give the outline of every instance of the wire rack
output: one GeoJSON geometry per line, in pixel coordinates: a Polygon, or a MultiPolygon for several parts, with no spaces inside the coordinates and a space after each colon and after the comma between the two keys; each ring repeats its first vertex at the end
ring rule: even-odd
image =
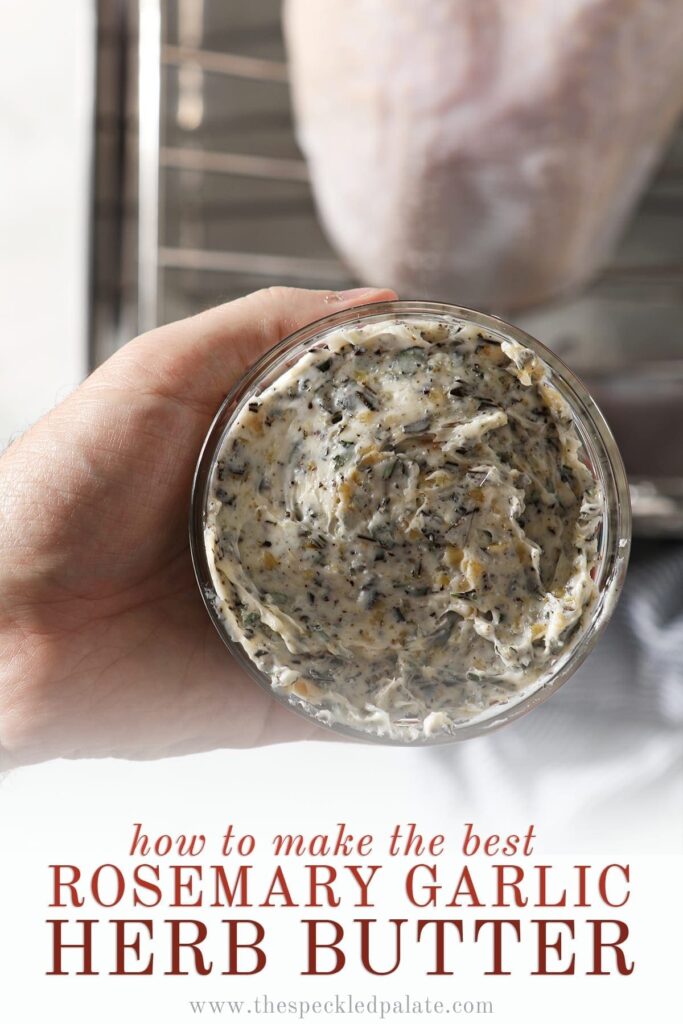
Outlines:
{"type": "Polygon", "coordinates": [[[99,0],[97,104],[91,350],[91,364],[96,365],[135,333],[265,285],[279,283],[337,288],[351,282],[349,271],[340,264],[318,224],[305,163],[294,140],[278,0],[250,0],[249,4],[211,0],[99,0]]]}
{"type": "MultiPolygon", "coordinates": [[[[278,283],[337,288],[353,283],[349,270],[337,259],[318,222],[305,164],[296,144],[290,107],[287,66],[280,24],[279,0],[98,0],[97,66],[90,361],[95,366],[136,333],[266,285],[278,283]]],[[[683,536],[683,135],[680,131],[610,265],[590,288],[570,301],[527,315],[521,324],[551,345],[587,380],[615,430],[629,470],[637,531],[654,536],[683,536]]]]}

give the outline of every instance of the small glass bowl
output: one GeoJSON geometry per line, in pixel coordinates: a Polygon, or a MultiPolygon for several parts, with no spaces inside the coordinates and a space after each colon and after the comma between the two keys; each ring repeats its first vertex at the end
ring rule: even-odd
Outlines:
{"type": "Polygon", "coordinates": [[[432,745],[452,742],[481,735],[512,721],[546,701],[580,667],[608,623],[623,585],[630,551],[631,515],[628,484],[620,453],[606,421],[583,384],[559,358],[533,337],[495,317],[444,303],[416,301],[390,301],[357,307],[333,314],[290,335],[262,356],[244,375],[223,402],[206,437],[197,464],[191,496],[190,545],[195,573],[207,611],[231,654],[273,698],[310,721],[339,734],[384,745],[432,745]],[[507,703],[497,705],[473,719],[454,725],[450,731],[414,738],[414,729],[406,728],[406,739],[376,735],[344,724],[319,722],[315,709],[300,698],[273,688],[270,679],[253,663],[239,642],[231,638],[219,613],[204,540],[209,494],[218,457],[226,436],[244,406],[258,396],[311,349],[321,346],[330,333],[342,327],[358,327],[383,321],[405,321],[422,320],[479,326],[499,341],[512,340],[532,350],[544,362],[550,380],[568,404],[587,460],[602,493],[603,511],[597,570],[598,597],[581,637],[554,664],[548,677],[535,680],[507,703]]]}

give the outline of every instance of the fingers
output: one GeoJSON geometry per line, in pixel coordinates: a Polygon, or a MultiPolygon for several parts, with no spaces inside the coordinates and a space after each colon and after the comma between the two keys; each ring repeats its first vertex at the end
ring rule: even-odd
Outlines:
{"type": "Polygon", "coordinates": [[[97,372],[98,382],[110,381],[119,386],[141,388],[178,399],[203,411],[213,411],[230,388],[256,359],[280,340],[302,327],[333,313],[352,307],[396,298],[396,293],[388,289],[364,288],[344,292],[314,291],[284,287],[276,287],[262,290],[184,320],[155,329],[125,346],[97,372]]]}

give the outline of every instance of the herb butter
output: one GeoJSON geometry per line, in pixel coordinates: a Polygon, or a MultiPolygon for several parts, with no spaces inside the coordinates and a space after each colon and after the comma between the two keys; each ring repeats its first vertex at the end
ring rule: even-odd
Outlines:
{"type": "Polygon", "coordinates": [[[595,580],[602,509],[601,492],[588,465],[569,409],[538,356],[515,341],[498,338],[470,323],[407,319],[338,328],[239,409],[223,439],[213,470],[204,537],[217,610],[229,633],[273,686],[325,724],[348,726],[387,738],[415,739],[446,732],[517,699],[552,676],[554,664],[580,639],[597,596],[595,580]]]}

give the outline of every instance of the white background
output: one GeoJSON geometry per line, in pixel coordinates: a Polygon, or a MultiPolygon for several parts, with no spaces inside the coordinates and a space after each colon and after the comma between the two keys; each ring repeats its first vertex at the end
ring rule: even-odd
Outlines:
{"type": "Polygon", "coordinates": [[[86,366],[87,230],[92,108],[93,4],[88,0],[55,3],[50,0],[0,0],[0,287],[0,451],[11,437],[25,428],[77,383],[86,366]]]}
{"type": "MultiPolygon", "coordinates": [[[[220,863],[218,839],[228,823],[258,836],[260,856],[253,858],[263,879],[269,873],[269,835],[289,829],[329,832],[339,820],[380,837],[396,822],[418,821],[426,831],[449,833],[451,854],[437,860],[445,882],[454,880],[463,862],[458,849],[463,823],[474,810],[456,771],[448,771],[448,759],[422,751],[362,750],[312,743],[262,752],[218,753],[143,765],[57,763],[8,775],[0,792],[0,807],[4,829],[0,902],[3,911],[0,950],[4,979],[1,998],[13,1023],[46,1019],[78,1022],[159,1019],[173,1023],[194,1020],[188,1000],[249,999],[264,992],[277,999],[315,999],[339,992],[394,999],[409,991],[415,998],[492,1000],[496,1020],[510,1022],[558,1022],[653,1019],[662,1024],[678,1020],[676,915],[681,913],[676,857],[634,853],[637,842],[605,840],[596,848],[574,833],[564,836],[571,853],[560,854],[546,836],[541,814],[536,824],[540,834],[532,861],[553,864],[562,880],[570,881],[572,864],[631,860],[633,897],[622,911],[577,911],[576,916],[625,918],[633,932],[626,949],[637,964],[632,977],[530,978],[533,956],[528,944],[510,953],[511,978],[485,978],[485,950],[470,943],[454,946],[449,962],[455,972],[453,978],[427,978],[428,959],[407,930],[404,966],[392,977],[371,979],[358,965],[356,940],[345,947],[351,956],[347,968],[333,979],[302,978],[304,946],[299,919],[330,914],[294,909],[239,911],[133,911],[128,901],[113,911],[50,911],[50,863],[75,863],[85,870],[112,861],[126,870],[134,822],[142,822],[149,834],[197,831],[210,837],[201,864],[220,863]],[[204,978],[108,978],[50,978],[43,975],[50,962],[50,937],[46,917],[154,917],[157,929],[163,917],[199,917],[215,923],[222,917],[256,917],[266,926],[269,964],[257,978],[229,979],[216,973],[204,978]]],[[[401,898],[400,875],[413,861],[391,863],[381,856],[388,878],[379,882],[379,906],[373,911],[342,909],[331,914],[348,926],[353,916],[414,917],[401,898]]],[[[112,969],[111,939],[104,924],[96,935],[96,967],[112,969]]],[[[519,831],[530,823],[500,807],[495,817],[501,830],[519,831]]],[[[160,971],[165,968],[167,941],[162,931],[154,946],[160,971]]],[[[576,933],[583,935],[576,966],[585,972],[589,949],[579,922],[576,933]]],[[[422,912],[421,916],[478,916],[474,910],[422,912]]],[[[297,883],[303,864],[290,865],[295,897],[306,891],[297,883]]],[[[216,933],[210,948],[220,964],[222,933],[216,933]]],[[[528,910],[502,913],[527,919],[538,915],[528,910]]],[[[573,916],[571,911],[545,911],[541,916],[573,916]]],[[[629,827],[634,839],[641,826],[635,820],[629,827]]],[[[487,870],[478,860],[472,869],[476,875],[487,870]]]]}

